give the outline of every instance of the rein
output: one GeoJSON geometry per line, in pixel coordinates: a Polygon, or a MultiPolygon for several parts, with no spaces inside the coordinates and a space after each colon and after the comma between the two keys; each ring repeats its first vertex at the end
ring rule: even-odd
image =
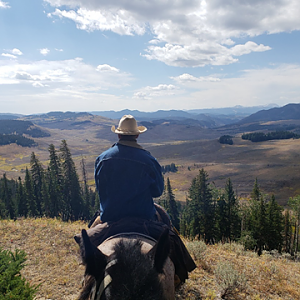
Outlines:
{"type": "Polygon", "coordinates": [[[94,285],[92,289],[92,293],[91,300],[100,300],[102,295],[104,291],[111,282],[112,280],[111,276],[108,274],[107,273],[107,269],[109,269],[109,268],[117,263],[117,262],[116,258],[108,263],[105,269],[105,272],[104,277],[102,281],[98,280],[94,285]]]}

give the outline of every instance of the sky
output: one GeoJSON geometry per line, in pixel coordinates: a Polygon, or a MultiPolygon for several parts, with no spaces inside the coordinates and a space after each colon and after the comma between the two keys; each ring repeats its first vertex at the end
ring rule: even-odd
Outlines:
{"type": "Polygon", "coordinates": [[[55,111],[98,111],[132,109],[147,111],[178,109],[182,110],[240,106],[251,106],[276,104],[282,106],[291,103],[300,103],[300,0],[294,0],[150,0],[0,0],[0,113],[34,114],[55,111]]]}

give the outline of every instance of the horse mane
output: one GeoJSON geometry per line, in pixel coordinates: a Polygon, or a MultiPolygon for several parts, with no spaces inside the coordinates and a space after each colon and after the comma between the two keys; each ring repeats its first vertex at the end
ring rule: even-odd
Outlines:
{"type": "Polygon", "coordinates": [[[159,277],[159,273],[154,267],[153,257],[150,253],[144,253],[141,251],[142,243],[140,240],[125,241],[121,240],[114,246],[114,258],[118,263],[107,270],[108,273],[113,279],[108,290],[112,299],[116,300],[127,299],[135,300],[136,299],[150,300],[157,299],[163,299],[163,289],[159,277]]]}
{"type": "MultiPolygon", "coordinates": [[[[112,260],[116,260],[116,263],[107,269],[106,272],[111,276],[112,280],[108,287],[106,288],[105,293],[108,299],[121,300],[142,300],[164,299],[163,288],[159,276],[160,271],[155,268],[154,263],[154,254],[151,250],[147,253],[143,253],[141,249],[143,243],[139,240],[120,240],[114,245],[113,249],[114,253],[108,259],[107,263],[112,260]]],[[[85,279],[85,283],[78,300],[87,300],[95,283],[99,278],[90,274],[86,270],[85,279]]],[[[93,266],[101,268],[100,273],[104,271],[101,265],[97,266],[94,266],[98,263],[95,261],[93,266]]]]}

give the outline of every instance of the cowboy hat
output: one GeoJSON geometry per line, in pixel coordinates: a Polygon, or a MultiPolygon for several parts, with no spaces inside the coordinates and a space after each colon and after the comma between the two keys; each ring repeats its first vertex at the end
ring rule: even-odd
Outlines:
{"type": "Polygon", "coordinates": [[[148,129],[144,126],[137,126],[137,123],[135,119],[132,115],[124,115],[120,120],[117,128],[114,126],[111,127],[111,131],[117,134],[126,135],[138,135],[145,132],[148,129]]]}

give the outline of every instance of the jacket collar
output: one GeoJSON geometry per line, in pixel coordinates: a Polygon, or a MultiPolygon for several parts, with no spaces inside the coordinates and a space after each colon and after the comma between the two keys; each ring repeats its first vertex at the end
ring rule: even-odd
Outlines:
{"type": "Polygon", "coordinates": [[[143,149],[143,147],[142,146],[138,144],[136,140],[133,141],[132,139],[132,141],[130,140],[131,141],[123,140],[122,139],[118,141],[117,144],[125,145],[126,146],[137,148],[139,149],[143,149]]]}

